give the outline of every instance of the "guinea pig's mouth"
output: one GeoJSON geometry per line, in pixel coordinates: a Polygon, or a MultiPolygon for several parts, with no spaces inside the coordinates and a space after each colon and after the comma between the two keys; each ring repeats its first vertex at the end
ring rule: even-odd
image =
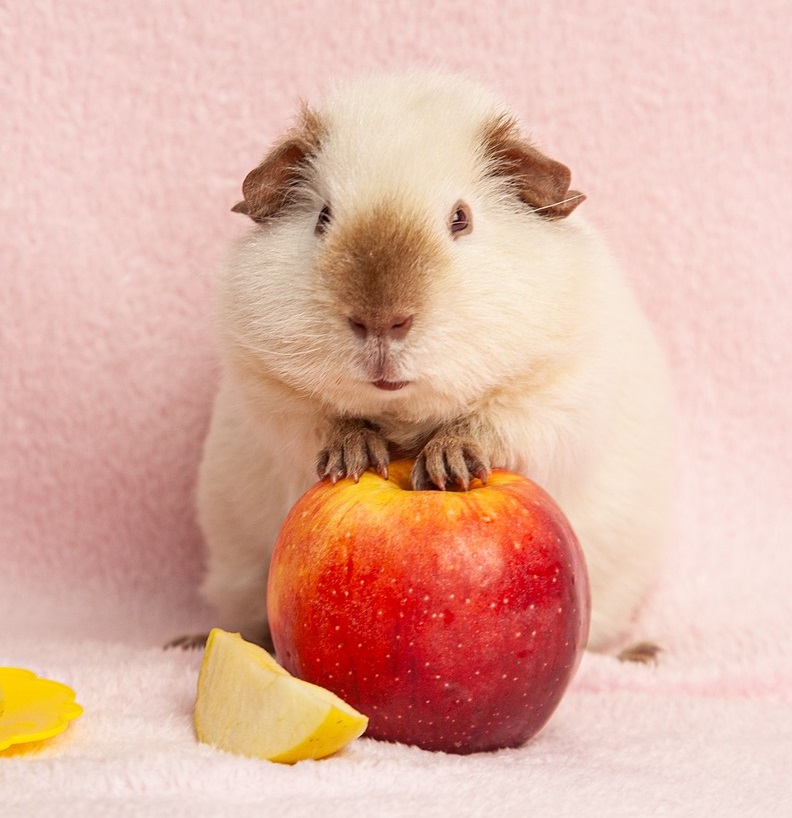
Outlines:
{"type": "Polygon", "coordinates": [[[371,382],[373,386],[380,390],[389,391],[397,391],[402,389],[408,385],[410,381],[395,381],[379,380],[371,382]]]}

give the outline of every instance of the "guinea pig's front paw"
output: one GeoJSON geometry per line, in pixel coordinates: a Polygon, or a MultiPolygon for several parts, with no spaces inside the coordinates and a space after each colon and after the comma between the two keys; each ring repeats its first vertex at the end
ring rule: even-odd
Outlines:
{"type": "Polygon", "coordinates": [[[321,480],[328,476],[333,483],[345,477],[352,477],[356,482],[365,471],[371,468],[382,476],[387,478],[389,459],[388,442],[369,422],[362,419],[348,418],[336,420],[332,425],[328,434],[326,444],[317,458],[317,472],[321,480]]]}
{"type": "Polygon", "coordinates": [[[468,490],[472,479],[477,478],[485,483],[491,467],[490,460],[483,448],[465,429],[450,427],[440,429],[428,442],[418,456],[410,475],[414,490],[445,489],[453,486],[468,490]]]}

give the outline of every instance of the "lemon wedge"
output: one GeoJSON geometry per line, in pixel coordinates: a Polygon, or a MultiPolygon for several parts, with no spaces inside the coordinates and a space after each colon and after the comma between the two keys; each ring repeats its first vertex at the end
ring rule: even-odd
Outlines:
{"type": "Polygon", "coordinates": [[[194,717],[196,733],[200,741],[232,753],[290,764],[301,760],[322,758],[339,750],[363,733],[369,720],[330,691],[292,676],[264,649],[243,639],[240,635],[213,628],[208,638],[198,680],[194,717]]]}

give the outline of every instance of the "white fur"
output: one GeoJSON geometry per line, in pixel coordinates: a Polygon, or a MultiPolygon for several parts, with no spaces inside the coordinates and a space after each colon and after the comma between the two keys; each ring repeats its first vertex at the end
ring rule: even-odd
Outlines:
{"type": "Polygon", "coordinates": [[[331,418],[349,414],[375,421],[390,440],[409,449],[444,423],[463,415],[495,433],[492,465],[523,472],[547,489],[568,515],[586,555],[592,587],[593,611],[590,648],[602,650],[623,634],[659,567],[668,527],[670,450],[668,385],[662,358],[650,328],[602,242],[577,213],[554,222],[517,207],[502,185],[484,175],[478,137],[482,124],[506,109],[486,91],[464,80],[431,73],[367,78],[334,92],[317,111],[328,132],[314,163],[309,202],[252,230],[234,249],[221,287],[219,326],[225,369],[200,472],[197,506],[209,553],[209,568],[203,591],[220,613],[222,624],[259,639],[266,622],[265,582],[272,545],[286,511],[315,480],[314,462],[331,418]],[[332,202],[334,222],[341,224],[386,200],[411,219],[423,220],[448,244],[449,264],[431,276],[422,312],[406,339],[393,345],[392,378],[412,382],[403,390],[387,393],[373,387],[358,353],[357,342],[315,262],[322,238],[313,231],[322,204],[332,202]],[[473,211],[473,232],[454,241],[446,234],[449,209],[462,198],[473,211]]]}

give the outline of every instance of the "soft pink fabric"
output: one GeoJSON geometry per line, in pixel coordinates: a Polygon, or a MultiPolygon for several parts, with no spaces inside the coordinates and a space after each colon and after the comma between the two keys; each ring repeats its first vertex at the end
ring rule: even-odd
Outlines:
{"type": "Polygon", "coordinates": [[[47,749],[49,784],[34,776],[27,760],[0,759],[3,810],[48,814],[48,785],[62,781],[75,815],[103,799],[152,804],[181,803],[212,815],[209,782],[221,767],[240,816],[276,791],[281,814],[366,813],[372,802],[385,814],[512,814],[641,814],[792,814],[789,760],[792,756],[792,445],[790,318],[792,314],[791,6],[787,1],[525,2],[242,0],[224,3],[12,0],[0,6],[0,664],[23,664],[76,685],[87,714],[47,749]],[[678,534],[667,572],[634,631],[665,646],[659,668],[627,668],[605,657],[586,657],[576,684],[542,741],[494,758],[461,761],[363,741],[334,761],[293,771],[218,756],[194,744],[188,721],[196,658],[157,652],[161,640],[210,621],[194,594],[203,563],[190,495],[217,373],[211,330],[211,285],[228,241],[248,225],[232,213],[244,175],[289,123],[298,100],[356,71],[432,64],[467,72],[499,89],[521,114],[541,147],[573,168],[574,186],[588,193],[585,211],[609,236],[664,340],[677,384],[679,409],[678,534]],[[465,787],[479,772],[490,796],[479,802],[465,787]]]}

